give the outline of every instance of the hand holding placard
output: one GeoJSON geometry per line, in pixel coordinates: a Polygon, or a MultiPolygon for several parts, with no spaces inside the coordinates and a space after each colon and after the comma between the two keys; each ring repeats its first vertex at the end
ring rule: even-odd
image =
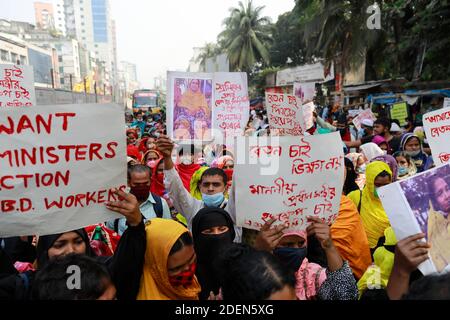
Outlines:
{"type": "Polygon", "coordinates": [[[142,215],[139,208],[139,204],[136,198],[133,194],[124,192],[115,188],[112,192],[118,196],[119,200],[117,201],[106,202],[105,205],[108,209],[121,214],[126,217],[127,223],[131,226],[137,226],[142,220],[142,215]]]}

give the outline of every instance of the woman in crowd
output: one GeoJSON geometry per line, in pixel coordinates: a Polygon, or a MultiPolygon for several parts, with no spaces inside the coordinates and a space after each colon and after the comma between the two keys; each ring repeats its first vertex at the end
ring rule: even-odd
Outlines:
{"type": "Polygon", "coordinates": [[[385,138],[379,135],[376,135],[372,140],[372,142],[376,144],[384,153],[385,154],[390,154],[390,150],[391,151],[388,143],[385,138]]]}
{"type": "Polygon", "coordinates": [[[397,152],[393,155],[398,165],[398,180],[403,180],[413,176],[417,173],[417,169],[415,165],[411,160],[411,157],[407,154],[404,152],[401,151],[397,152]]]}
{"type": "Polygon", "coordinates": [[[356,180],[358,176],[353,166],[353,162],[349,159],[346,157],[345,159],[344,157],[345,165],[345,172],[346,172],[344,185],[343,190],[343,194],[346,195],[353,191],[358,190],[359,190],[359,186],[357,185],[356,180]]]}
{"type": "Polygon", "coordinates": [[[407,133],[402,135],[401,142],[401,151],[410,156],[412,161],[416,167],[418,173],[422,172],[429,169],[430,164],[428,160],[428,156],[426,154],[423,150],[423,147],[420,139],[418,136],[411,133],[407,133]]]}
{"type": "Polygon", "coordinates": [[[369,142],[360,146],[360,152],[363,156],[366,163],[368,163],[375,157],[384,155],[384,154],[383,150],[374,143],[373,142],[369,142]]]}
{"type": "Polygon", "coordinates": [[[146,165],[152,168],[156,165],[157,160],[163,159],[162,158],[162,157],[158,151],[154,149],[150,149],[152,150],[148,150],[143,156],[142,160],[142,164],[146,165]]]}
{"type": "Polygon", "coordinates": [[[219,294],[220,285],[218,277],[217,260],[221,252],[233,243],[235,236],[234,225],[232,219],[226,211],[220,208],[207,207],[202,209],[195,215],[192,226],[192,231],[194,243],[194,247],[197,257],[197,269],[196,274],[202,289],[200,296],[201,301],[209,298],[210,294],[217,295],[219,294]]]}
{"type": "Polygon", "coordinates": [[[383,162],[387,164],[391,170],[392,174],[392,182],[393,182],[397,181],[398,173],[398,165],[396,159],[392,156],[388,154],[382,156],[378,156],[372,159],[371,162],[378,161],[379,161],[383,162]]]}

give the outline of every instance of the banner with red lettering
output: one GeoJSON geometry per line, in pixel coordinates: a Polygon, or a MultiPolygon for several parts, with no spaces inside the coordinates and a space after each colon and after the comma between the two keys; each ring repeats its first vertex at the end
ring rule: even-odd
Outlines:
{"type": "Polygon", "coordinates": [[[265,93],[267,112],[269,121],[269,125],[272,135],[289,136],[300,136],[304,134],[305,127],[300,99],[293,95],[287,94],[271,93],[267,92],[265,93]]]}
{"type": "Polygon", "coordinates": [[[81,104],[79,105],[62,105],[36,106],[32,108],[0,109],[0,237],[28,235],[43,235],[63,232],[110,220],[121,216],[106,209],[104,202],[116,200],[116,196],[111,192],[111,188],[118,188],[122,190],[126,189],[126,145],[123,130],[124,121],[122,107],[116,104],[81,104]]]}
{"type": "Polygon", "coordinates": [[[428,143],[431,149],[434,162],[436,166],[440,166],[450,162],[450,107],[444,108],[428,113],[423,116],[423,120],[424,128],[426,135],[428,143]]]}
{"type": "Polygon", "coordinates": [[[298,82],[294,82],[293,88],[294,94],[297,98],[299,98],[302,103],[302,104],[312,100],[315,96],[316,95],[315,82],[308,82],[302,83],[298,82]]]}
{"type": "Polygon", "coordinates": [[[289,225],[289,230],[305,230],[308,224],[306,220],[308,216],[320,217],[331,223],[335,220],[338,214],[344,178],[344,157],[341,136],[336,132],[331,134],[297,137],[244,137],[238,138],[236,152],[237,157],[234,170],[234,177],[236,201],[237,225],[247,228],[259,230],[264,223],[275,217],[277,224],[285,223],[289,225]]]}
{"type": "Polygon", "coordinates": [[[353,123],[358,130],[361,129],[361,124],[364,119],[368,119],[374,121],[377,119],[371,110],[372,109],[366,109],[362,111],[353,119],[353,123]]]}
{"type": "Polygon", "coordinates": [[[30,107],[36,105],[36,96],[35,94],[33,68],[31,66],[21,65],[14,65],[0,64],[0,108],[11,107],[17,108],[18,107],[30,107]]]}
{"type": "Polygon", "coordinates": [[[249,118],[249,111],[250,107],[249,103],[247,79],[247,74],[242,72],[222,72],[218,73],[214,73],[214,93],[213,116],[213,121],[214,137],[217,138],[221,133],[224,145],[234,145],[234,137],[243,135],[247,123],[249,118]]]}

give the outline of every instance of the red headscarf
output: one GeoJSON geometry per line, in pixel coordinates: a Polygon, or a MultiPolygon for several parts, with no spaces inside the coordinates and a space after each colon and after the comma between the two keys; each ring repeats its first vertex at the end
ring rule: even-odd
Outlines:
{"type": "Polygon", "coordinates": [[[128,145],[127,148],[127,156],[135,158],[139,163],[141,160],[142,156],[140,152],[139,151],[138,147],[137,147],[133,145],[128,145]]]}
{"type": "Polygon", "coordinates": [[[157,174],[157,170],[159,165],[163,159],[164,158],[159,158],[161,159],[156,160],[155,166],[150,169],[152,169],[151,184],[150,191],[155,194],[161,197],[163,197],[165,193],[164,178],[164,174],[160,175],[157,174]]]}
{"type": "Polygon", "coordinates": [[[147,151],[148,150],[147,145],[148,137],[141,139],[139,143],[139,147],[138,145],[139,151],[143,154],[145,154],[147,151]]]}
{"type": "Polygon", "coordinates": [[[185,186],[186,190],[190,192],[190,182],[193,175],[201,166],[198,164],[194,163],[189,165],[180,164],[176,165],[176,170],[177,170],[182,181],[184,186],[185,186]]]}

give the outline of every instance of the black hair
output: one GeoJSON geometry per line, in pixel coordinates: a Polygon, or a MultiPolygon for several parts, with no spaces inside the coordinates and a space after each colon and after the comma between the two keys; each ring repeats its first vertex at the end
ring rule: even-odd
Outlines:
{"type": "Polygon", "coordinates": [[[204,177],[210,176],[214,176],[218,175],[222,177],[223,179],[224,184],[227,185],[228,180],[227,176],[223,170],[219,168],[210,168],[206,170],[205,170],[202,175],[199,181],[199,183],[200,185],[204,177]]]}
{"type": "Polygon", "coordinates": [[[189,245],[193,245],[193,239],[190,233],[189,232],[185,232],[179,237],[172,247],[169,253],[169,257],[170,256],[181,250],[184,246],[189,245]]]}
{"type": "Polygon", "coordinates": [[[219,281],[222,289],[223,300],[262,300],[267,299],[274,293],[282,289],[287,285],[295,289],[296,282],[294,272],[288,270],[278,259],[268,252],[256,250],[249,246],[244,244],[233,244],[224,250],[218,261],[220,273],[219,281]]]}
{"type": "Polygon", "coordinates": [[[411,163],[411,156],[406,153],[402,151],[398,151],[394,153],[393,156],[396,160],[397,157],[404,157],[410,165],[411,163]]]}
{"type": "Polygon", "coordinates": [[[390,120],[387,118],[380,118],[374,121],[374,125],[377,124],[381,125],[388,129],[389,131],[391,127],[391,120],[390,120]]]}
{"type": "Polygon", "coordinates": [[[195,147],[192,143],[191,145],[183,146],[182,146],[178,152],[179,157],[180,156],[184,155],[185,151],[187,154],[194,155],[195,153],[195,147]]]}
{"type": "Polygon", "coordinates": [[[433,206],[434,210],[440,210],[444,212],[445,208],[441,208],[440,204],[437,201],[435,194],[435,189],[434,185],[436,180],[441,179],[447,184],[448,184],[447,180],[445,176],[436,174],[432,174],[427,180],[427,184],[426,182],[428,194],[433,206]]]}
{"type": "Polygon", "coordinates": [[[359,190],[359,188],[357,184],[356,185],[357,174],[353,165],[353,162],[349,159],[344,157],[345,165],[347,171],[346,178],[344,183],[343,192],[346,195],[353,191],[358,190],[359,190]]]}
{"type": "MultiPolygon", "coordinates": [[[[107,283],[111,281],[109,273],[105,266],[101,264],[94,259],[85,255],[74,254],[70,254],[59,258],[54,259],[36,273],[36,277],[33,284],[33,298],[37,300],[96,300],[105,292],[107,283]],[[80,278],[78,287],[73,288],[69,288],[68,284],[72,283],[71,280],[78,269],[80,278]],[[72,266],[77,266],[78,268],[71,269],[72,266]]],[[[74,285],[78,284],[74,281],[74,285]]]]}
{"type": "Polygon", "coordinates": [[[129,167],[128,166],[127,176],[128,180],[131,180],[131,177],[133,173],[140,173],[145,172],[149,174],[149,178],[152,175],[151,168],[145,165],[140,164],[136,164],[129,167]]]}
{"type": "Polygon", "coordinates": [[[392,178],[391,174],[390,174],[385,170],[382,171],[382,172],[378,174],[375,178],[380,177],[387,177],[392,178]]]}
{"type": "Polygon", "coordinates": [[[402,300],[450,300],[450,273],[439,275],[429,275],[415,281],[411,285],[408,293],[403,296],[402,300]]]}

